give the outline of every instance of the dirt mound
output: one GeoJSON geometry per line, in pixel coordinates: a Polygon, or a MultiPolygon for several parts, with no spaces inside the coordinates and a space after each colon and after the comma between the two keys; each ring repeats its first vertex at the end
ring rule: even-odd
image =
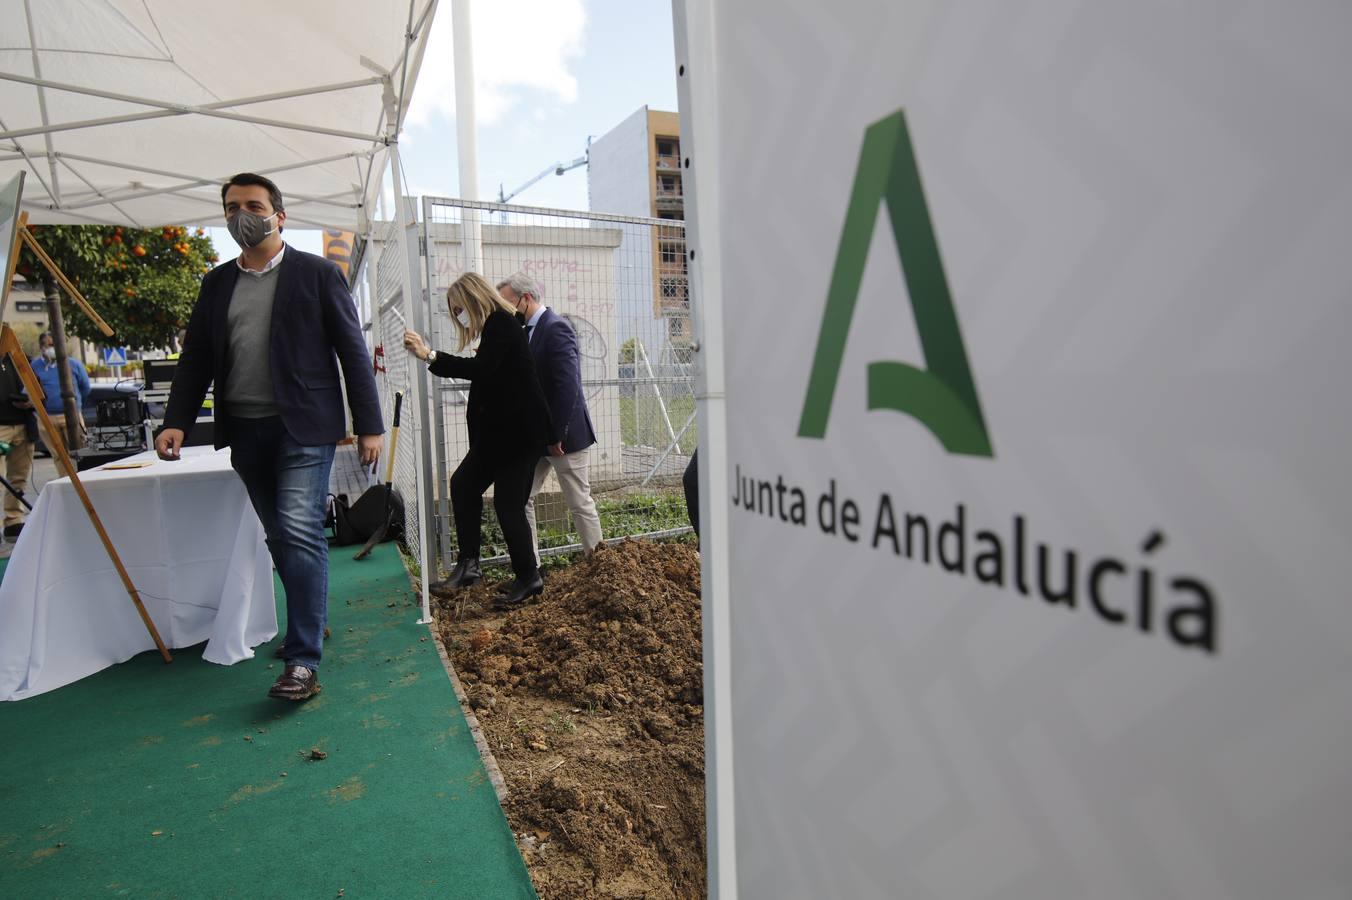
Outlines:
{"type": "Polygon", "coordinates": [[[705,893],[704,796],[701,617],[698,553],[688,545],[629,541],[601,549],[581,563],[551,573],[540,602],[504,616],[484,618],[494,587],[480,584],[442,607],[440,630],[510,789],[506,807],[541,897],[694,897],[705,893]]]}
{"type": "Polygon", "coordinates": [[[492,639],[465,660],[466,670],[476,672],[484,684],[529,689],[574,703],[613,710],[674,705],[681,724],[689,719],[681,706],[702,704],[701,618],[697,554],[682,545],[647,544],[634,541],[606,548],[578,565],[551,577],[545,601],[514,613],[492,639]]]}

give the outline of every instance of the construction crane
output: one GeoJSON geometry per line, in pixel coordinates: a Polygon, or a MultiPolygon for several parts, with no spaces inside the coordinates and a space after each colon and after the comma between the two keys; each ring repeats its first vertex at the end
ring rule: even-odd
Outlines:
{"type": "Polygon", "coordinates": [[[498,202],[505,204],[513,198],[551,174],[560,176],[573,169],[586,164],[589,158],[588,153],[583,155],[566,164],[558,162],[542,171],[509,193],[504,193],[502,183],[500,186],[498,202]]]}

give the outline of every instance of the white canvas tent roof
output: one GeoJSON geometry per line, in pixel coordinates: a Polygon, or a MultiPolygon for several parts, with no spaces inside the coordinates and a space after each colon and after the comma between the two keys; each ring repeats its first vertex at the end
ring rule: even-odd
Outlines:
{"type": "Polygon", "coordinates": [[[395,134],[411,94],[438,0],[329,0],[323,4],[244,0],[218,5],[165,0],[0,0],[0,183],[27,169],[24,205],[34,223],[110,223],[143,226],[222,223],[219,184],[239,170],[273,175],[285,195],[289,225],[364,231],[387,157],[387,136],[395,134]]]}

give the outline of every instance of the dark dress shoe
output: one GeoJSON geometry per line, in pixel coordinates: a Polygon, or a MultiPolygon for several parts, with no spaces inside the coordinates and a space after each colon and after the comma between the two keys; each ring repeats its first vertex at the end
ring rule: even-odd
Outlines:
{"type": "Polygon", "coordinates": [[[543,593],[543,581],[538,572],[524,579],[519,576],[509,584],[509,590],[503,595],[496,598],[494,605],[496,609],[509,609],[522,607],[530,597],[543,593]]]}
{"type": "Polygon", "coordinates": [[[292,701],[304,701],[321,692],[322,688],[317,679],[317,673],[302,665],[287,665],[283,673],[274,683],[268,692],[270,697],[292,701]]]}
{"type": "Polygon", "coordinates": [[[428,588],[430,593],[444,594],[462,588],[471,586],[479,581],[482,576],[479,557],[466,557],[459,560],[447,579],[429,584],[428,588]]]}
{"type": "Polygon", "coordinates": [[[23,523],[9,525],[4,527],[3,532],[3,537],[8,540],[17,540],[24,526],[23,523]]]}

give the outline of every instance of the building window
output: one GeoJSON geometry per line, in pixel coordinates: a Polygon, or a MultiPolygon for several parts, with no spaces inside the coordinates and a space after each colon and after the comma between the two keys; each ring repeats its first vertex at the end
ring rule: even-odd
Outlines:
{"type": "Polygon", "coordinates": [[[658,167],[664,169],[679,169],[681,164],[679,142],[671,137],[656,138],[655,144],[656,150],[656,162],[658,167]]]}
{"type": "Polygon", "coordinates": [[[661,283],[663,305],[682,304],[688,300],[688,288],[686,278],[662,278],[661,283]]]}
{"type": "Polygon", "coordinates": [[[15,308],[17,312],[35,312],[40,313],[45,310],[45,303],[38,301],[16,301],[15,308]]]}

